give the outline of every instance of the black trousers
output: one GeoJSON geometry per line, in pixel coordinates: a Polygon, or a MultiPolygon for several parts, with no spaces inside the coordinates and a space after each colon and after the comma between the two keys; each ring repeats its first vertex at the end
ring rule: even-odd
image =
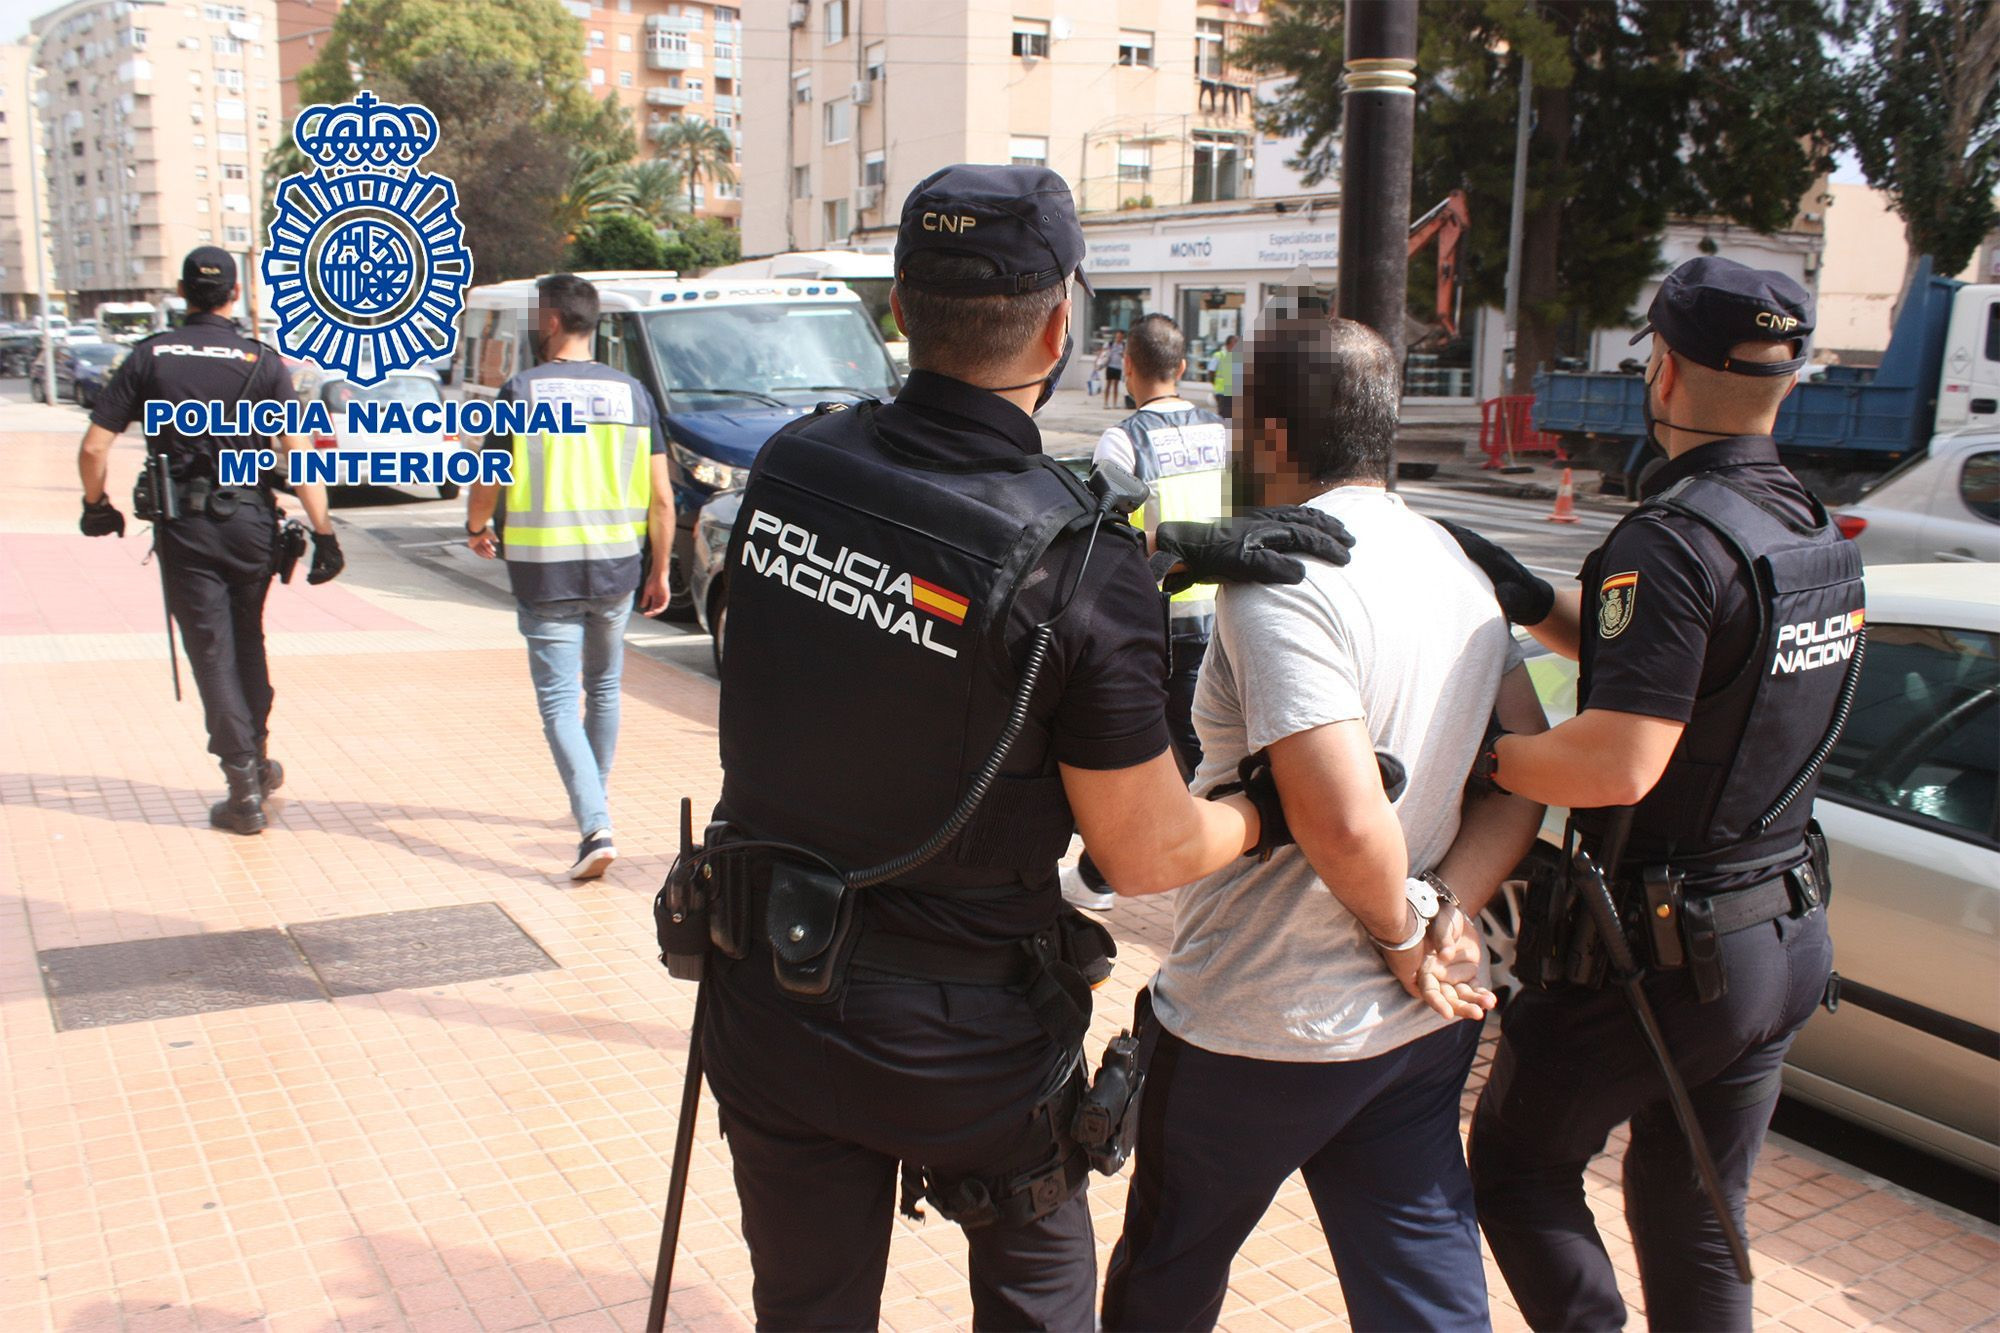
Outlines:
{"type": "Polygon", "coordinates": [[[198,512],[155,527],[155,542],[171,607],[204,710],[210,752],[227,763],[255,758],[267,734],[273,695],[266,657],[262,617],[275,563],[275,510],[268,499],[244,500],[230,517],[221,520],[198,512]]]}
{"type": "Polygon", "coordinates": [[[1479,1025],[1459,1023],[1377,1056],[1346,1062],[1282,1062],[1216,1054],[1163,1031],[1149,1061],[1125,1227],[1111,1260],[1103,1302],[1103,1328],[1149,1331],[1213,1328],[1224,1303],[1232,1261],[1289,1175],[1302,1171],[1333,1255],[1350,1319],[1355,1329],[1489,1330],[1485,1282],[1459,1126],[1460,1099],[1479,1037],[1479,1025]]]}
{"type": "MultiPolygon", "coordinates": [[[[1469,1146],[1480,1225],[1526,1320],[1536,1329],[1597,1330],[1623,1327],[1627,1311],[1586,1201],[1582,1173],[1616,1124],[1632,1122],[1623,1171],[1626,1213],[1637,1253],[1649,1325],[1659,1330],[1748,1330],[1753,1318],[1751,1288],[1738,1283],[1723,1234],[1700,1187],[1690,1153],[1666,1097],[1664,1081],[1619,990],[1569,990],[1520,994],[1504,1014],[1502,1040],[1476,1112],[1469,1146]]],[[[1728,994],[1702,1005],[1685,970],[1654,973],[1644,983],[1675,1064],[1688,1086],[1739,1228],[1743,1220],[1749,1177],[1778,1097],[1781,1065],[1793,1038],[1822,998],[1833,959],[1823,909],[1801,918],[1784,918],[1722,937],[1728,994]]]]}
{"type": "MultiPolygon", "coordinates": [[[[910,1160],[941,1174],[994,1180],[1041,1148],[1035,1109],[1068,1075],[1074,1060],[1046,1035],[1019,989],[890,980],[855,970],[841,999],[829,1006],[798,1002],[777,989],[767,953],[736,961],[711,955],[711,993],[702,1049],[730,1149],[753,1271],[753,1299],[759,1329],[873,1329],[878,1325],[901,1163],[910,1160]]],[[[1051,1215],[1027,1226],[971,1228],[966,1236],[975,1329],[1091,1329],[1096,1285],[1095,1252],[1086,1193],[1082,1189],[1051,1215]]]]}

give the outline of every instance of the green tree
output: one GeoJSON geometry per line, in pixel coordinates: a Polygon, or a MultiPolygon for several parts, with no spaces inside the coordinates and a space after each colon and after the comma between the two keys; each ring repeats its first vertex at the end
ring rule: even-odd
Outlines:
{"type": "MultiPolygon", "coordinates": [[[[1623,324],[1636,295],[1657,270],[1659,240],[1672,216],[1715,216],[1768,232],[1788,225],[1812,181],[1831,165],[1836,81],[1826,39],[1837,29],[1832,0],[1699,0],[1669,5],[1623,0],[1432,0],[1421,6],[1412,206],[1418,211],[1456,187],[1468,191],[1472,223],[1461,261],[1468,303],[1501,304],[1504,292],[1518,91],[1524,54],[1533,64],[1533,114],[1514,392],[1529,392],[1534,371],[1554,360],[1560,333],[1623,324]]],[[[1344,0],[1273,0],[1269,28],[1241,43],[1238,59],[1293,80],[1267,118],[1270,130],[1302,136],[1301,164],[1311,182],[1338,175],[1344,0]]]]}
{"type": "Polygon", "coordinates": [[[1992,0],[1872,0],[1862,17],[1860,40],[1849,54],[1849,76],[1841,103],[1845,128],[1864,173],[1872,185],[1888,194],[1904,223],[1908,252],[1904,288],[1919,257],[1930,254],[1945,275],[1961,271],[2000,218],[1993,199],[2000,186],[2000,4],[1992,0]]]}
{"type": "Polygon", "coordinates": [[[697,116],[680,116],[669,121],[659,129],[656,140],[659,156],[674,166],[685,182],[688,194],[688,212],[694,213],[700,183],[705,178],[714,183],[734,183],[737,178],[733,169],[734,147],[730,134],[697,116]]]}
{"type": "Polygon", "coordinates": [[[594,219],[576,235],[570,246],[568,261],[573,270],[650,270],[668,267],[660,238],[653,226],[643,219],[629,212],[613,212],[594,219]]]}
{"type": "Polygon", "coordinates": [[[558,0],[347,0],[334,18],[317,60],[299,75],[299,89],[304,102],[339,102],[382,79],[402,77],[428,62],[451,56],[482,68],[498,64],[523,77],[531,114],[565,109],[580,116],[589,110],[580,25],[558,0]]]}
{"type": "Polygon", "coordinates": [[[687,223],[680,228],[680,240],[692,253],[695,268],[706,270],[738,262],[741,258],[741,236],[739,230],[720,218],[702,218],[687,223]]]}
{"type": "Polygon", "coordinates": [[[626,164],[623,170],[631,192],[631,206],[634,211],[659,227],[673,227],[680,219],[678,207],[682,186],[680,174],[673,164],[659,159],[649,159],[626,164]]]}

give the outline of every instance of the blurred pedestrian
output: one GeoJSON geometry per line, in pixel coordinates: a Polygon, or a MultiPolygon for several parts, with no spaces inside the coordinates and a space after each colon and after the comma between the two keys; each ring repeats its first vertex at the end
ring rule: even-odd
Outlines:
{"type": "Polygon", "coordinates": [[[1231,333],[1211,359],[1211,376],[1210,383],[1217,415],[1224,421],[1231,420],[1235,380],[1235,354],[1239,336],[1231,333]]]}
{"type": "Polygon", "coordinates": [[[1126,334],[1122,329],[1112,332],[1111,342],[1103,349],[1104,359],[1104,389],[1103,406],[1109,408],[1113,406],[1115,397],[1122,393],[1122,382],[1126,357],[1126,334]]]}

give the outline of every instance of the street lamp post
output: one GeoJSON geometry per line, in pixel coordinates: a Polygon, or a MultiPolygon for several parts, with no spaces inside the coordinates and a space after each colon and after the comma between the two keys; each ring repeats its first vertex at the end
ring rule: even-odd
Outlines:
{"type": "Polygon", "coordinates": [[[1372,327],[1393,347],[1400,365],[1404,345],[1417,34],[1417,0],[1347,0],[1345,14],[1346,47],[1337,286],[1337,313],[1372,327]]]}
{"type": "Polygon", "coordinates": [[[43,249],[44,227],[41,206],[40,179],[45,166],[36,144],[37,113],[35,90],[41,48],[38,42],[32,51],[24,86],[27,92],[26,132],[30,171],[32,230],[29,238],[38,275],[39,307],[43,346],[42,361],[45,400],[52,405],[56,402],[53,339],[49,291],[49,254],[43,249]]]}

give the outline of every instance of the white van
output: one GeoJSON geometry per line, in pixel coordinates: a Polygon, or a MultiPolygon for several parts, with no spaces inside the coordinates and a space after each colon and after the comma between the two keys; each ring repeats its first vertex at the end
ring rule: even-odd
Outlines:
{"type": "Polygon", "coordinates": [[[706,277],[739,279],[798,278],[836,281],[856,291],[874,321],[900,371],[908,373],[908,346],[894,322],[890,307],[890,294],[895,276],[892,253],[837,250],[786,252],[766,258],[745,261],[711,270],[706,277]]]}
{"type": "MultiPolygon", "coordinates": [[[[684,279],[670,272],[579,273],[597,287],[601,308],[594,359],[634,376],[651,392],[667,438],[677,519],[669,618],[690,618],[694,612],[686,581],[695,519],[702,505],[719,492],[741,488],[761,446],[777,429],[823,402],[893,397],[901,379],[862,300],[841,281],[684,279]]],[[[519,280],[471,288],[461,320],[455,376],[466,398],[493,397],[512,374],[535,365],[536,280],[519,280]]]]}

